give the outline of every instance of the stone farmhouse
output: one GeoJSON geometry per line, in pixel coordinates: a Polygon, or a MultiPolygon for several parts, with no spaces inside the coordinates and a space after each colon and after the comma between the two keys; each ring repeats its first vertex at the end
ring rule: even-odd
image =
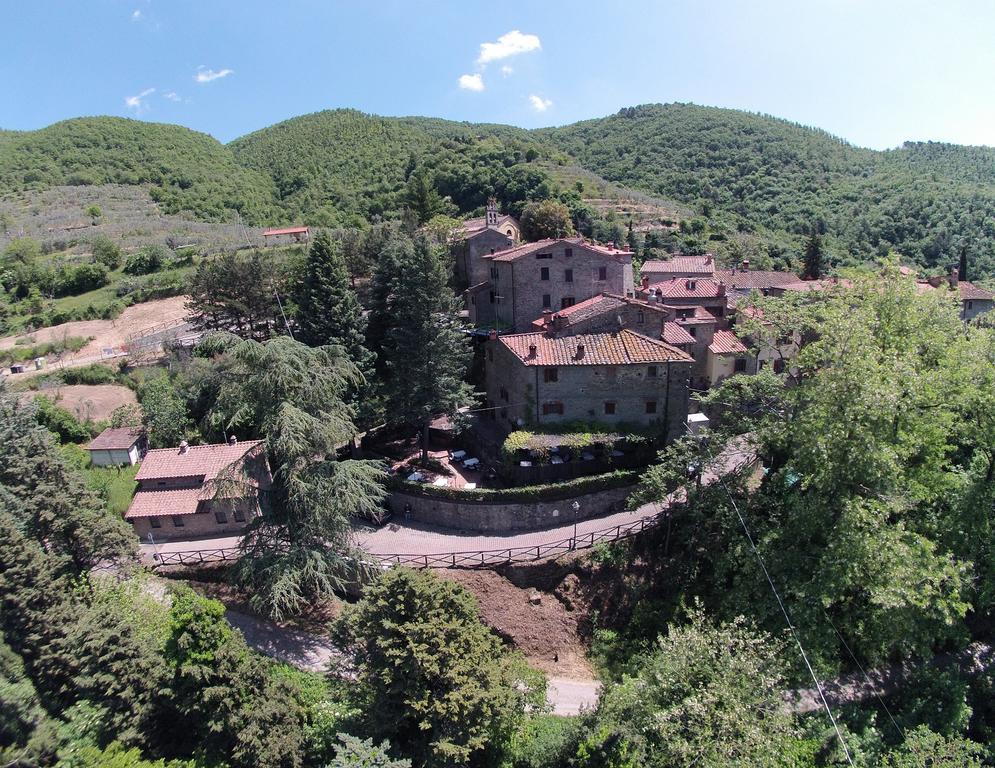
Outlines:
{"type": "Polygon", "coordinates": [[[995,294],[981,288],[968,281],[959,280],[958,270],[954,268],[947,277],[938,276],[917,280],[917,289],[921,292],[943,290],[952,293],[956,291],[961,303],[961,310],[960,315],[962,320],[969,321],[980,315],[992,310],[995,305],[995,294]]]}
{"type": "Polygon", "coordinates": [[[468,290],[468,311],[470,322],[478,327],[490,327],[513,332],[523,332],[529,330],[533,321],[545,310],[561,310],[604,292],[626,295],[633,295],[632,253],[609,245],[594,244],[578,237],[545,240],[524,244],[482,256],[481,260],[487,267],[487,281],[468,290]]]}
{"type": "Polygon", "coordinates": [[[144,541],[150,533],[157,540],[238,534],[259,514],[272,479],[261,440],[240,442],[232,438],[229,443],[189,446],[184,442],[177,448],[151,450],[146,455],[136,476],[138,488],[125,517],[144,541]]]}
{"type": "Polygon", "coordinates": [[[662,282],[652,284],[647,277],[643,276],[641,285],[636,293],[637,297],[646,301],[684,307],[701,307],[708,310],[714,317],[721,318],[726,316],[729,304],[726,284],[717,278],[674,277],[662,282]]]}
{"type": "Polygon", "coordinates": [[[582,421],[595,421],[608,425],[657,426],[668,441],[682,434],[688,411],[688,381],[693,360],[687,353],[659,339],[653,339],[623,328],[612,332],[590,333],[568,336],[546,331],[497,336],[494,332],[487,344],[486,373],[489,414],[509,431],[528,425],[545,425],[582,421]]]}

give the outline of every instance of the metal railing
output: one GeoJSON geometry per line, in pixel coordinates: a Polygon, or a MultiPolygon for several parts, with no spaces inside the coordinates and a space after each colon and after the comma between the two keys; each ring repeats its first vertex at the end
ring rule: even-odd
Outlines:
{"type": "MultiPolygon", "coordinates": [[[[477,550],[426,554],[406,553],[369,555],[382,567],[406,566],[422,568],[467,569],[491,568],[508,564],[539,561],[573,551],[591,548],[598,544],[616,541],[633,536],[658,524],[661,514],[650,517],[643,517],[628,523],[540,544],[489,550],[477,550]]],[[[242,553],[238,547],[155,553],[153,568],[174,565],[207,565],[238,560],[242,553]]]]}

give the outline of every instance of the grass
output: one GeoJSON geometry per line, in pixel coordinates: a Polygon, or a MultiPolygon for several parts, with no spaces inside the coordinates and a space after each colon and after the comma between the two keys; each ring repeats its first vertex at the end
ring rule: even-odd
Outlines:
{"type": "Polygon", "coordinates": [[[135,478],[140,465],[126,467],[89,467],[85,470],[88,484],[103,497],[109,510],[114,514],[123,516],[129,507],[137,485],[135,478]]]}
{"type": "Polygon", "coordinates": [[[89,343],[92,337],[68,336],[64,338],[38,344],[30,344],[30,340],[25,344],[21,344],[22,340],[18,340],[13,347],[0,351],[0,363],[7,364],[27,361],[39,357],[45,357],[65,351],[77,352],[89,343]]]}

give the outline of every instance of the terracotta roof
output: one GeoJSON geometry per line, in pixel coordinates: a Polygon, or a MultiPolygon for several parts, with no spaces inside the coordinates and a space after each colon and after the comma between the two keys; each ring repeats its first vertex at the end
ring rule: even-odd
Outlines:
{"type": "Polygon", "coordinates": [[[128,450],[143,437],[144,432],[143,428],[129,427],[122,428],[108,428],[103,431],[87,445],[87,450],[128,450]]]}
{"type": "Polygon", "coordinates": [[[662,337],[665,342],[672,345],[689,344],[695,343],[696,339],[680,325],[674,322],[666,322],[663,326],[663,330],[662,337]]]}
{"type": "Polygon", "coordinates": [[[686,353],[660,340],[655,340],[632,331],[624,329],[615,333],[582,334],[568,337],[556,337],[540,332],[517,334],[498,337],[500,341],[527,366],[608,365],[621,365],[675,361],[692,361],[686,353]],[[536,349],[533,353],[530,349],[531,345],[536,349]]]}
{"type": "MultiPolygon", "coordinates": [[[[465,220],[460,225],[459,229],[468,235],[472,236],[484,231],[488,228],[486,224],[486,217],[478,217],[465,220]]],[[[513,217],[509,215],[500,215],[497,221],[497,228],[510,221],[514,223],[517,228],[519,226],[517,220],[513,217]]]]}
{"type": "Polygon", "coordinates": [[[711,353],[719,355],[744,353],[748,351],[747,348],[733,332],[726,330],[717,330],[714,334],[712,343],[708,346],[711,353]]]}
{"type": "Polygon", "coordinates": [[[277,229],[268,229],[263,232],[264,237],[267,236],[272,236],[290,234],[297,234],[309,232],[309,227],[305,226],[299,226],[301,227],[296,227],[277,229]]]}
{"type": "Polygon", "coordinates": [[[995,294],[979,287],[968,281],[959,281],[958,287],[961,300],[986,300],[991,301],[995,298],[995,294]]]}
{"type": "Polygon", "coordinates": [[[197,513],[200,502],[211,497],[211,492],[203,486],[193,488],[154,490],[141,490],[136,493],[129,508],[125,514],[125,519],[166,516],[173,515],[189,515],[197,513]]]}
{"type": "Polygon", "coordinates": [[[214,444],[189,447],[182,455],[177,448],[150,450],[146,455],[136,476],[136,480],[140,480],[185,477],[203,477],[205,481],[212,480],[221,472],[244,457],[263,442],[258,440],[227,444],[214,444]]]}
{"type": "Polygon", "coordinates": [[[794,273],[762,270],[735,270],[716,270],[715,278],[724,282],[733,290],[751,290],[756,289],[761,290],[799,282],[799,278],[794,273]]]}
{"type": "Polygon", "coordinates": [[[695,256],[678,256],[668,260],[649,260],[644,262],[640,269],[640,273],[689,273],[700,274],[704,276],[712,275],[715,270],[714,258],[711,254],[695,256]]]}
{"type": "Polygon", "coordinates": [[[588,242],[579,236],[575,238],[560,238],[546,239],[530,243],[523,244],[491,254],[486,254],[482,258],[505,262],[513,261],[544,250],[560,243],[567,244],[572,247],[580,248],[588,251],[620,260],[627,255],[630,259],[633,253],[625,250],[612,248],[588,242]]]}
{"type": "Polygon", "coordinates": [[[667,298],[716,298],[725,295],[725,287],[722,282],[712,278],[695,278],[675,277],[668,280],[650,285],[646,291],[654,292],[667,298]]]}

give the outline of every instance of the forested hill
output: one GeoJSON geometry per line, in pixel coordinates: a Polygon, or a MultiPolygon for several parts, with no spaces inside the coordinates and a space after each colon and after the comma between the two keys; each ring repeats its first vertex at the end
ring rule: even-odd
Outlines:
{"type": "Polygon", "coordinates": [[[44,189],[59,185],[146,184],[168,214],[187,209],[208,220],[230,219],[232,209],[240,210],[249,220],[261,220],[277,215],[276,196],[272,181],[268,177],[237,165],[229,149],[212,137],[183,127],[112,117],[93,117],[67,120],[36,131],[18,132],[0,132],[0,194],[31,189],[44,189]]]}
{"type": "Polygon", "coordinates": [[[629,107],[612,116],[539,131],[537,135],[575,158],[583,166],[615,182],[679,200],[708,213],[719,210],[734,218],[737,228],[783,230],[802,236],[814,228],[837,237],[840,247],[864,259],[894,247],[910,259],[930,266],[956,260],[961,244],[968,248],[979,271],[995,273],[995,149],[932,143],[907,143],[903,148],[882,152],[858,148],[825,132],[769,117],[731,110],[680,104],[629,107]]]}
{"type": "Polygon", "coordinates": [[[827,244],[835,258],[867,259],[896,248],[908,260],[940,268],[956,261],[961,247],[968,249],[975,274],[995,275],[995,149],[914,142],[884,153],[855,147],[825,132],[769,117],[732,110],[681,104],[629,107],[614,115],[557,128],[529,131],[508,126],[470,124],[431,118],[383,118],[349,110],[326,111],[291,119],[222,145],[213,138],[181,127],[114,118],[80,118],[31,132],[0,132],[0,194],[62,184],[147,183],[168,212],[189,210],[202,219],[223,220],[239,209],[246,221],[258,225],[297,222],[331,226],[355,225],[396,213],[427,185],[453,202],[444,212],[463,215],[478,208],[494,193],[507,211],[518,212],[527,200],[552,195],[577,198],[577,191],[556,168],[579,167],[619,185],[681,203],[699,214],[698,245],[749,237],[753,247],[794,258],[812,229],[828,235],[827,244]]]}

